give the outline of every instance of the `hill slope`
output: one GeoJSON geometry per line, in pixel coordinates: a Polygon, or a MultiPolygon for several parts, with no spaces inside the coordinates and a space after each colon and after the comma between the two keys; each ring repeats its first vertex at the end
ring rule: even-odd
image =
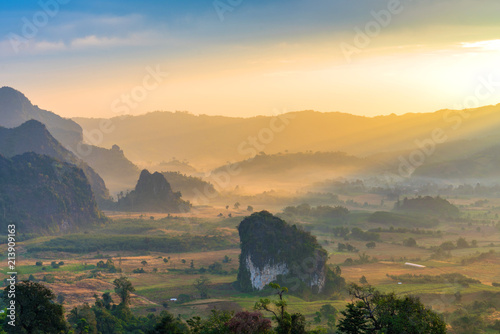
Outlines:
{"type": "Polygon", "coordinates": [[[51,234],[81,230],[89,226],[104,222],[105,218],[98,209],[90,186],[82,170],[70,164],[57,160],[45,155],[40,155],[33,153],[27,153],[15,156],[10,159],[0,155],[0,224],[4,232],[7,224],[15,223],[18,230],[24,233],[32,233],[51,234]]]}
{"type": "Polygon", "coordinates": [[[195,198],[201,194],[212,194],[213,196],[217,195],[217,192],[212,184],[208,182],[202,180],[201,178],[185,175],[178,172],[162,172],[163,175],[168,182],[171,186],[174,192],[180,192],[184,198],[190,199],[190,200],[195,198]]]}
{"type": "Polygon", "coordinates": [[[462,180],[473,179],[477,180],[486,179],[497,179],[500,175],[500,145],[496,145],[458,159],[453,159],[427,164],[422,166],[415,171],[414,176],[423,177],[436,178],[448,180],[462,180]]]}
{"type": "Polygon", "coordinates": [[[84,161],[96,171],[105,181],[107,186],[112,193],[117,193],[129,189],[133,189],[140,173],[140,169],[126,158],[123,151],[116,145],[109,149],[99,147],[90,145],[82,144],[81,146],[84,152],[90,152],[84,157],[84,161]]]}

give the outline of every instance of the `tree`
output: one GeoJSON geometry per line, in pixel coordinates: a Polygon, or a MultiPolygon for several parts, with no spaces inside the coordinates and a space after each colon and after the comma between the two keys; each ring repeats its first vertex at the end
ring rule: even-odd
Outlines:
{"type": "Polygon", "coordinates": [[[286,311],[287,305],[286,301],[283,297],[284,293],[289,291],[286,287],[282,287],[276,283],[270,283],[268,286],[276,290],[276,294],[280,298],[272,303],[270,299],[265,298],[256,303],[254,307],[255,310],[264,310],[270,312],[273,316],[273,320],[277,321],[278,325],[275,331],[279,334],[287,334],[291,332],[291,315],[286,311]]]}
{"type": "Polygon", "coordinates": [[[373,242],[368,242],[365,246],[368,248],[372,249],[376,247],[376,243],[372,241],[373,242]]]}
{"type": "MultiPolygon", "coordinates": [[[[63,306],[54,301],[56,297],[53,292],[42,284],[28,281],[23,281],[15,284],[15,302],[15,308],[16,314],[15,327],[9,326],[11,333],[28,333],[32,334],[43,333],[62,333],[67,331],[67,325],[63,313],[63,306]]],[[[2,298],[7,305],[10,305],[9,291],[10,285],[4,291],[2,298]]]]}
{"type": "Polygon", "coordinates": [[[112,309],[111,308],[111,305],[113,302],[110,292],[105,292],[102,296],[103,306],[108,310],[112,309]]]}
{"type": "Polygon", "coordinates": [[[68,318],[68,322],[72,325],[75,330],[75,334],[86,333],[93,333],[91,334],[97,333],[97,322],[95,314],[88,304],[86,303],[81,306],[75,307],[70,311],[68,318]]]}
{"type": "Polygon", "coordinates": [[[186,321],[187,322],[193,334],[210,334],[229,333],[228,322],[233,318],[233,312],[217,310],[215,308],[211,310],[211,313],[207,319],[203,320],[198,315],[186,321]]]}
{"type": "Polygon", "coordinates": [[[334,330],[336,322],[337,314],[338,312],[336,308],[330,304],[324,304],[320,309],[320,313],[323,317],[327,319],[327,325],[332,333],[334,330]]]}
{"type": "Polygon", "coordinates": [[[460,237],[457,241],[457,248],[469,248],[469,243],[462,237],[460,237]]]}
{"type": "Polygon", "coordinates": [[[183,334],[188,332],[188,329],[186,325],[176,318],[171,314],[163,310],[160,315],[161,317],[160,321],[156,325],[153,330],[148,331],[148,334],[183,334]]]}
{"type": "Polygon", "coordinates": [[[479,334],[484,333],[483,329],[485,328],[484,319],[478,314],[463,314],[463,315],[453,320],[451,323],[454,333],[461,334],[479,334]]]}
{"type": "Polygon", "coordinates": [[[145,260],[142,260],[141,263],[144,267],[145,266],[149,263],[145,260]]]}
{"type": "Polygon", "coordinates": [[[211,273],[218,274],[223,272],[223,267],[221,263],[217,261],[210,265],[209,264],[208,271],[211,273]]]}
{"type": "Polygon", "coordinates": [[[255,310],[264,310],[270,312],[273,316],[272,318],[277,322],[276,333],[281,334],[294,334],[305,333],[305,328],[306,322],[304,316],[299,313],[291,314],[286,311],[287,307],[287,303],[283,296],[289,290],[285,287],[281,287],[278,283],[270,283],[269,287],[276,290],[276,295],[278,296],[278,300],[272,301],[269,299],[265,298],[256,303],[254,307],[255,310]]]}
{"type": "Polygon", "coordinates": [[[237,209],[235,210],[239,209],[239,208],[241,204],[238,202],[237,201],[234,205],[234,209],[237,209]]]}
{"type": "Polygon", "coordinates": [[[197,279],[193,285],[200,295],[200,298],[203,299],[207,299],[208,297],[208,286],[211,282],[209,278],[205,276],[202,275],[197,279]]]}
{"type": "Polygon", "coordinates": [[[415,239],[410,237],[411,238],[406,239],[403,241],[403,245],[407,247],[416,247],[417,245],[417,243],[415,239]]]}
{"type": "Polygon", "coordinates": [[[58,295],[57,296],[57,301],[59,304],[63,304],[65,300],[65,299],[64,295],[60,294],[58,295]]]}
{"type": "Polygon", "coordinates": [[[114,280],[113,283],[115,287],[114,290],[120,297],[121,299],[121,304],[127,306],[130,302],[130,293],[135,291],[135,289],[130,282],[127,277],[121,277],[114,280]]]}
{"type": "Polygon", "coordinates": [[[271,333],[271,329],[272,327],[270,319],[265,319],[260,312],[252,312],[244,311],[236,314],[234,316],[227,324],[228,328],[231,333],[243,334],[250,333],[271,333]]]}
{"type": "Polygon", "coordinates": [[[339,323],[338,327],[339,333],[344,334],[360,334],[369,333],[368,329],[369,329],[366,318],[365,313],[362,307],[362,302],[355,303],[350,303],[346,305],[346,309],[340,312],[344,317],[339,323]]]}
{"type": "Polygon", "coordinates": [[[359,286],[355,284],[351,284],[348,289],[351,296],[355,297],[357,301],[348,304],[345,310],[340,313],[344,316],[339,322],[338,328],[341,333],[384,333],[388,334],[409,333],[436,334],[446,334],[446,323],[442,320],[438,314],[426,308],[417,297],[411,296],[398,297],[394,293],[384,294],[379,292],[369,285],[359,286]]]}
{"type": "Polygon", "coordinates": [[[360,278],[359,282],[362,284],[367,284],[368,282],[365,276],[364,275],[360,278]]]}
{"type": "Polygon", "coordinates": [[[247,208],[248,213],[249,212],[253,212],[254,209],[252,205],[251,207],[250,204],[247,208]]]}

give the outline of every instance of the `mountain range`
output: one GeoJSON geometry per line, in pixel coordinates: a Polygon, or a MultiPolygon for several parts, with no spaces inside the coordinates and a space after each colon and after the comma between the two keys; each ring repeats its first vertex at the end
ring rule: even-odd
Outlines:
{"type": "MultiPolygon", "coordinates": [[[[201,115],[197,116],[184,112],[154,112],[137,116],[122,116],[109,119],[93,118],[65,119],[34,106],[22,93],[4,86],[0,91],[0,125],[9,126],[31,119],[40,119],[46,125],[47,129],[61,144],[55,149],[54,141],[35,139],[35,134],[27,135],[27,139],[12,145],[4,138],[0,144],[0,153],[10,156],[32,150],[38,153],[50,155],[81,166],[96,189],[94,178],[79,158],[100,175],[111,192],[116,194],[134,189],[140,170],[137,166],[160,172],[183,172],[169,175],[173,180],[172,190],[192,194],[193,175],[221,190],[230,189],[224,180],[231,169],[238,171],[230,174],[230,187],[238,185],[271,186],[292,180],[297,184],[320,181],[328,178],[373,176],[387,172],[406,177],[447,180],[452,181],[490,179],[497,177],[500,164],[498,158],[500,135],[500,104],[461,111],[444,110],[428,113],[364,117],[337,112],[325,113],[310,111],[293,112],[277,115],[246,118],[201,115]],[[47,143],[37,150],[28,146],[38,142],[47,143]]],[[[96,199],[107,195],[100,185],[96,191],[96,199]]],[[[19,139],[26,135],[14,135],[19,139]]],[[[206,185],[198,184],[197,189],[206,185]]]]}
{"type": "MultiPolygon", "coordinates": [[[[113,131],[103,136],[102,145],[107,146],[117,144],[125,151],[130,159],[137,163],[156,163],[168,159],[186,160],[199,169],[208,169],[215,168],[229,161],[233,162],[246,160],[255,156],[261,152],[268,154],[310,152],[343,152],[360,157],[364,157],[382,153],[405,152],[409,153],[433,141],[436,147],[441,147],[460,141],[461,150],[447,150],[444,155],[431,154],[431,158],[450,159],[459,158],[496,144],[500,137],[500,105],[462,111],[442,110],[430,113],[426,113],[365,117],[336,112],[324,113],[312,111],[292,112],[274,116],[261,116],[246,118],[201,115],[197,116],[184,112],[152,112],[144,115],[134,116],[116,117],[109,120],[113,125],[113,131]]],[[[96,118],[73,118],[86,132],[95,131],[105,119],[96,118]]]]}
{"type": "Polygon", "coordinates": [[[97,200],[101,203],[109,199],[109,192],[102,178],[89,166],[84,162],[76,157],[73,153],[64,148],[49,132],[45,125],[36,120],[30,120],[12,129],[0,127],[0,153],[6,157],[11,157],[25,153],[30,152],[48,156],[58,160],[72,164],[82,169],[90,184],[97,200]]]}
{"type": "MultiPolygon", "coordinates": [[[[10,87],[1,87],[0,92],[0,126],[11,128],[17,127],[30,120],[36,120],[45,125],[50,134],[60,143],[58,151],[68,157],[67,151],[71,152],[71,162],[75,164],[75,158],[85,162],[101,176],[109,188],[114,193],[133,187],[139,175],[140,170],[131,162],[127,159],[122,151],[109,145],[110,149],[83,143],[83,130],[77,123],[70,119],[63,118],[49,111],[41,109],[32,103],[24,94],[10,87]]],[[[94,176],[89,179],[95,188],[94,176]]],[[[62,159],[60,154],[54,155],[48,154],[57,158],[62,159]]],[[[28,145],[18,141],[17,145],[28,145]]],[[[27,136],[26,140],[35,143],[27,136]]],[[[51,144],[45,146],[49,147],[54,145],[52,140],[51,144]]],[[[98,198],[104,194],[96,193],[98,198]]],[[[87,168],[83,168],[88,176],[87,168]]],[[[36,153],[46,154],[46,152],[40,152],[36,153]]],[[[68,159],[63,158],[66,162],[68,159]]]]}

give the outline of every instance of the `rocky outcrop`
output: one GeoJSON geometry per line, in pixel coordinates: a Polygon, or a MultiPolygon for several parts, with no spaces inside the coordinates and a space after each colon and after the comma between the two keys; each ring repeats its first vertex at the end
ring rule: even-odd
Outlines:
{"type": "Polygon", "coordinates": [[[262,289],[271,282],[276,281],[279,275],[285,275],[289,273],[289,269],[285,263],[275,264],[272,265],[268,263],[262,268],[260,268],[253,263],[249,254],[245,260],[247,269],[250,273],[250,279],[252,287],[257,290],[261,290],[262,289]]]}
{"type": "Polygon", "coordinates": [[[314,293],[330,292],[336,289],[340,289],[344,283],[339,270],[335,273],[330,270],[326,263],[328,259],[327,253],[318,243],[315,237],[309,233],[289,224],[266,211],[262,211],[244,219],[238,227],[241,245],[240,263],[238,277],[238,283],[241,291],[248,291],[261,290],[271,282],[277,282],[288,287],[293,293],[308,290],[314,293]]]}
{"type": "Polygon", "coordinates": [[[117,205],[119,210],[141,212],[188,212],[191,207],[190,203],[181,199],[181,192],[173,192],[171,187],[163,175],[157,172],[153,174],[144,169],[141,173],[135,189],[122,198],[119,199],[117,205]]]}

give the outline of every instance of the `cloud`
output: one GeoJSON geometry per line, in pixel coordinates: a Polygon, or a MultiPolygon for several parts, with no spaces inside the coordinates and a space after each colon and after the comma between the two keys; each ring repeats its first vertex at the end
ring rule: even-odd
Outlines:
{"type": "Polygon", "coordinates": [[[27,55],[34,55],[51,53],[64,51],[67,50],[67,46],[61,41],[57,41],[53,42],[44,40],[38,41],[31,39],[25,39],[20,36],[16,37],[11,36],[4,40],[0,41],[0,56],[7,57],[15,57],[20,54],[27,55]]]}
{"type": "Polygon", "coordinates": [[[144,40],[138,37],[138,35],[133,35],[125,38],[119,37],[110,37],[102,36],[91,35],[80,38],[73,39],[70,44],[71,48],[76,49],[100,47],[106,47],[129,46],[134,46],[143,44],[144,40]]]}
{"type": "Polygon", "coordinates": [[[473,42],[466,42],[460,44],[464,48],[474,49],[477,51],[500,51],[500,39],[495,39],[497,40],[489,40],[473,42]]]}
{"type": "Polygon", "coordinates": [[[35,50],[40,52],[44,52],[61,51],[66,49],[65,45],[62,41],[56,42],[41,41],[39,42],[34,43],[33,48],[35,50]]]}

